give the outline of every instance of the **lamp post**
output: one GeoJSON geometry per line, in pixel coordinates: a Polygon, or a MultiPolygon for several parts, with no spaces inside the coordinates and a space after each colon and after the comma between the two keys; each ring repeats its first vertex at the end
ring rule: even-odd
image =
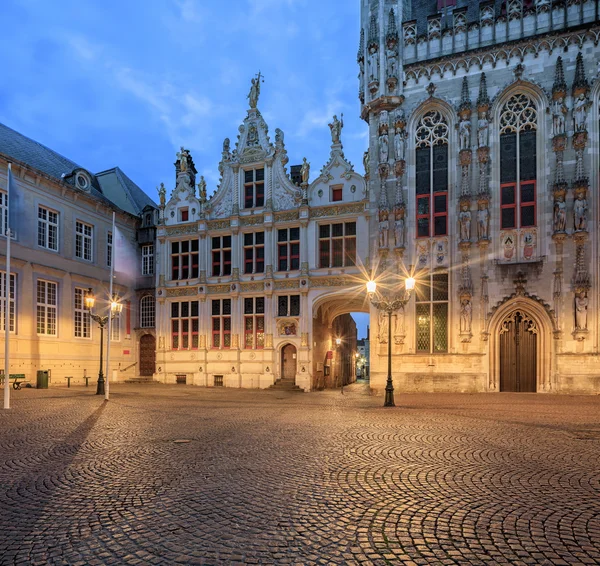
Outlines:
{"type": "Polygon", "coordinates": [[[366,285],[368,294],[372,304],[378,310],[387,314],[388,318],[388,365],[387,380],[385,390],[385,396],[384,407],[394,407],[394,390],[392,378],[392,373],[391,360],[392,362],[391,333],[392,313],[405,305],[409,301],[411,292],[414,288],[415,284],[415,279],[411,277],[404,279],[404,290],[402,295],[395,293],[389,296],[383,296],[381,293],[377,294],[377,285],[375,281],[371,280],[366,285]]]}
{"type": "Polygon", "coordinates": [[[97,385],[96,395],[105,395],[105,380],[103,372],[103,332],[105,327],[109,320],[121,313],[123,305],[118,301],[118,297],[114,294],[111,301],[109,314],[104,316],[99,315],[92,312],[95,304],[95,297],[90,287],[85,296],[85,305],[89,312],[91,319],[98,323],[101,332],[100,337],[100,364],[97,385]]]}
{"type": "Polygon", "coordinates": [[[338,372],[340,372],[340,376],[341,388],[343,394],[343,384],[344,386],[343,377],[343,366],[342,362],[341,349],[342,340],[339,336],[335,339],[337,355],[338,359],[337,360],[337,364],[338,372]]]}

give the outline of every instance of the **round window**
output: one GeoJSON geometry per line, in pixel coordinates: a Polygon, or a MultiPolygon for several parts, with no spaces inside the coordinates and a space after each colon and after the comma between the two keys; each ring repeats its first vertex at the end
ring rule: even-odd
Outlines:
{"type": "Polygon", "coordinates": [[[79,188],[84,190],[89,188],[89,181],[86,175],[82,173],[77,173],[76,176],[76,183],[79,188]]]}

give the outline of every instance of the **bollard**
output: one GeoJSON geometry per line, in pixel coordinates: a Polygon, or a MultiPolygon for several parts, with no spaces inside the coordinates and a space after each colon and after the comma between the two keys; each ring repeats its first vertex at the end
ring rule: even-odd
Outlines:
{"type": "Polygon", "coordinates": [[[68,383],[67,387],[70,388],[70,382],[72,378],[72,376],[66,376],[67,382],[68,383]]]}
{"type": "Polygon", "coordinates": [[[85,382],[85,386],[88,387],[89,380],[89,376],[85,375],[84,376],[85,382]]]}

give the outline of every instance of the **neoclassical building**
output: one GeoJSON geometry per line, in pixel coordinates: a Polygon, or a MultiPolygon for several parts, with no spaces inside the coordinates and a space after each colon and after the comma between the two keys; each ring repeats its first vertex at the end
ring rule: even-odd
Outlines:
{"type": "MultiPolygon", "coordinates": [[[[599,324],[599,163],[600,34],[598,1],[552,2],[548,0],[498,2],[361,0],[361,29],[358,55],[361,113],[369,128],[368,183],[370,222],[369,256],[378,258],[379,272],[415,273],[418,288],[404,308],[397,311],[398,331],[392,340],[395,385],[402,391],[479,391],[600,392],[599,324]]],[[[376,390],[383,387],[387,356],[387,336],[378,330],[372,310],[371,383],[376,390]]]]}
{"type": "Polygon", "coordinates": [[[365,180],[344,157],[341,139],[343,124],[336,116],[330,125],[332,140],[330,157],[316,180],[308,184],[310,163],[294,168],[294,175],[288,173],[284,133],[276,128],[274,141],[258,108],[260,75],[251,82],[250,106],[233,147],[225,138],[219,170],[222,178],[215,194],[207,201],[205,179],[199,179],[190,153],[182,148],[175,164],[175,183],[167,200],[167,187],[160,187],[160,223],[157,233],[157,330],[159,337],[157,356],[157,380],[234,387],[265,388],[284,377],[305,390],[334,386],[353,379],[354,364],[349,361],[356,351],[356,327],[348,312],[366,310],[365,295],[360,282],[364,279],[363,259],[368,255],[369,203],[365,180]]]}

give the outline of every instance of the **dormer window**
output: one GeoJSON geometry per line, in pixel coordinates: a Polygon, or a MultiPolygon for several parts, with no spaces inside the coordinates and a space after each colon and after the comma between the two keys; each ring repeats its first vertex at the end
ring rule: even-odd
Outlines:
{"type": "Polygon", "coordinates": [[[244,171],[244,208],[255,208],[264,206],[264,168],[263,168],[244,171]]]}
{"type": "Polygon", "coordinates": [[[341,185],[331,186],[331,202],[338,202],[343,200],[343,186],[341,185]]]}
{"type": "Polygon", "coordinates": [[[75,181],[78,188],[82,190],[89,190],[90,186],[90,180],[86,174],[80,171],[76,173],[75,177],[75,181]]]}
{"type": "Polygon", "coordinates": [[[179,221],[181,222],[185,222],[189,221],[189,210],[186,206],[186,208],[180,208],[179,211],[179,221]]]}

